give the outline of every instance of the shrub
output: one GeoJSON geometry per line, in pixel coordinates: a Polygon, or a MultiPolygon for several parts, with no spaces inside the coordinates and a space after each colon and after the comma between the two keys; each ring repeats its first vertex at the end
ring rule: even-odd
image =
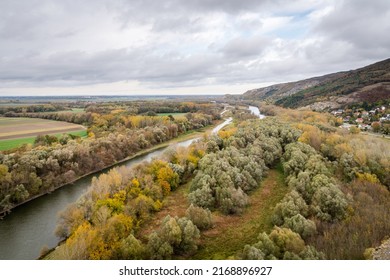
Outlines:
{"type": "Polygon", "coordinates": [[[258,236],[258,242],[251,246],[247,245],[244,249],[241,256],[242,259],[270,259],[268,260],[277,259],[323,259],[324,255],[316,251],[314,247],[306,246],[300,235],[287,228],[283,228],[275,227],[269,235],[263,232],[258,236]]]}
{"type": "Polygon", "coordinates": [[[211,227],[212,225],[211,213],[209,209],[205,209],[201,207],[194,206],[192,203],[189,208],[186,211],[186,217],[192,221],[195,226],[199,229],[207,229],[211,227]]]}
{"type": "Polygon", "coordinates": [[[285,219],[283,226],[288,228],[297,233],[304,239],[316,233],[316,226],[314,222],[305,218],[305,217],[300,214],[298,214],[290,218],[285,219]]]}
{"type": "Polygon", "coordinates": [[[346,212],[348,204],[345,198],[343,193],[334,185],[332,184],[327,187],[324,186],[319,188],[314,195],[313,198],[312,208],[316,216],[322,220],[331,222],[332,221],[342,220],[346,216],[346,212]]]}
{"type": "Polygon", "coordinates": [[[303,216],[307,216],[308,212],[308,207],[306,203],[303,199],[297,192],[293,190],[288,194],[284,197],[282,201],[276,205],[274,213],[273,220],[274,224],[279,226],[283,224],[285,221],[285,219],[290,218],[294,216],[299,214],[303,216]]]}

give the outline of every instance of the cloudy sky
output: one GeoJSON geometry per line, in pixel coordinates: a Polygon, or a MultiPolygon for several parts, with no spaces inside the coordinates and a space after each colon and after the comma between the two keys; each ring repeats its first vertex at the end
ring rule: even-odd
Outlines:
{"type": "Polygon", "coordinates": [[[286,82],[339,71],[354,69],[390,57],[390,1],[386,0],[162,0],[0,0],[0,95],[109,94],[210,94],[241,93],[247,90],[279,82],[286,82]]]}

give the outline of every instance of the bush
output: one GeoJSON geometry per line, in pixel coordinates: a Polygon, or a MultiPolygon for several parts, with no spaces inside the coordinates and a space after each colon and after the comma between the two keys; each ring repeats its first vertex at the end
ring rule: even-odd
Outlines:
{"type": "Polygon", "coordinates": [[[319,188],[316,192],[313,197],[312,209],[317,217],[324,221],[330,221],[328,222],[342,220],[346,216],[346,212],[348,204],[345,198],[343,193],[334,185],[332,184],[327,187],[324,186],[319,188]]]}
{"type": "Polygon", "coordinates": [[[171,257],[173,253],[173,247],[168,243],[170,242],[165,241],[159,236],[157,232],[153,232],[149,237],[149,240],[147,246],[147,251],[150,259],[163,260],[167,259],[171,259],[171,257]]]}
{"type": "Polygon", "coordinates": [[[300,235],[287,228],[283,228],[275,227],[269,235],[263,232],[258,236],[258,242],[252,246],[246,245],[241,256],[242,259],[267,259],[271,260],[276,259],[323,259],[324,255],[316,251],[314,247],[306,246],[300,235]]]}
{"type": "Polygon", "coordinates": [[[197,189],[189,194],[188,197],[189,201],[194,204],[200,207],[207,208],[213,208],[213,207],[215,203],[215,199],[212,194],[212,191],[210,187],[206,185],[207,186],[197,189]]]}
{"type": "Polygon", "coordinates": [[[205,209],[201,207],[194,206],[192,203],[189,208],[186,211],[186,217],[191,220],[196,227],[201,230],[210,228],[212,225],[211,213],[209,209],[205,209]]]}
{"type": "Polygon", "coordinates": [[[179,219],[178,217],[173,218],[168,215],[164,219],[160,229],[149,236],[149,241],[147,247],[150,259],[170,259],[173,254],[189,254],[195,252],[197,249],[197,242],[200,237],[199,229],[192,223],[192,221],[185,217],[179,219]]]}
{"type": "Polygon", "coordinates": [[[118,259],[141,260],[145,258],[145,256],[146,250],[141,242],[135,238],[131,233],[129,236],[121,241],[120,246],[118,252],[118,259]]]}
{"type": "Polygon", "coordinates": [[[288,228],[297,233],[303,238],[305,239],[310,236],[316,233],[316,226],[314,222],[305,218],[305,217],[300,214],[298,214],[290,218],[285,219],[283,226],[288,228]]]}
{"type": "Polygon", "coordinates": [[[299,214],[303,216],[307,216],[308,212],[308,207],[306,203],[303,199],[297,192],[293,190],[288,194],[284,197],[282,201],[276,205],[273,218],[273,224],[280,226],[285,223],[285,219],[290,218],[299,214]]]}

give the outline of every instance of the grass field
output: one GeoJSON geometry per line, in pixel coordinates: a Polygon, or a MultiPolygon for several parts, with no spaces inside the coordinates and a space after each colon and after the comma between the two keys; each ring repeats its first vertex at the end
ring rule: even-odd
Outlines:
{"type": "Polygon", "coordinates": [[[161,116],[165,116],[172,115],[173,117],[178,116],[183,116],[188,113],[159,113],[156,115],[161,116]]]}
{"type": "MultiPolygon", "coordinates": [[[[0,151],[3,151],[19,147],[23,145],[24,144],[33,144],[35,140],[36,136],[32,137],[20,138],[4,140],[0,140],[0,151]]],[[[83,138],[87,137],[87,130],[83,130],[81,131],[66,132],[66,134],[69,134],[83,138]]],[[[53,134],[57,137],[59,137],[64,133],[57,133],[59,134],[53,134]]]]}
{"type": "Polygon", "coordinates": [[[24,144],[33,143],[37,135],[45,135],[47,134],[59,136],[65,133],[76,135],[82,137],[86,137],[86,130],[83,126],[71,123],[48,120],[31,118],[0,118],[0,150],[6,150],[18,147],[24,144]]]}
{"type": "Polygon", "coordinates": [[[54,112],[57,113],[72,113],[76,114],[79,113],[83,113],[85,112],[84,108],[73,108],[69,110],[60,111],[54,112]]]}

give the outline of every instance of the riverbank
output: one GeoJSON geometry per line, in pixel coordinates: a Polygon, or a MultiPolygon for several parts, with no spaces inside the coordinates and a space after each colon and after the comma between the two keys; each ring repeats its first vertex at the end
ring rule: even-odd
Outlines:
{"type": "MultiPolygon", "coordinates": [[[[143,156],[153,152],[154,151],[162,149],[167,147],[171,145],[174,145],[186,142],[190,140],[195,140],[201,137],[206,134],[209,135],[217,133],[221,129],[231,122],[233,118],[229,118],[222,121],[218,121],[211,125],[199,130],[191,132],[169,141],[147,150],[145,150],[141,153],[131,158],[134,159],[140,156],[143,156]],[[218,131],[215,130],[218,129],[218,131]]],[[[61,245],[67,240],[60,240],[56,246],[49,248],[44,248],[39,257],[39,259],[52,260],[59,259],[58,255],[62,255],[61,250],[64,248],[61,245]]]]}
{"type": "Polygon", "coordinates": [[[146,149],[140,151],[121,160],[115,162],[103,168],[97,169],[88,173],[82,175],[78,177],[71,181],[61,185],[41,194],[36,195],[20,203],[14,205],[9,209],[0,212],[0,220],[4,218],[6,215],[10,214],[12,210],[36,199],[50,194],[58,189],[71,185],[80,180],[87,177],[107,170],[112,168],[125,162],[136,158],[160,149],[167,147],[170,145],[195,138],[200,137],[204,134],[210,134],[216,126],[220,125],[224,120],[220,120],[213,123],[214,124],[195,130],[191,130],[174,138],[146,149]]]}

